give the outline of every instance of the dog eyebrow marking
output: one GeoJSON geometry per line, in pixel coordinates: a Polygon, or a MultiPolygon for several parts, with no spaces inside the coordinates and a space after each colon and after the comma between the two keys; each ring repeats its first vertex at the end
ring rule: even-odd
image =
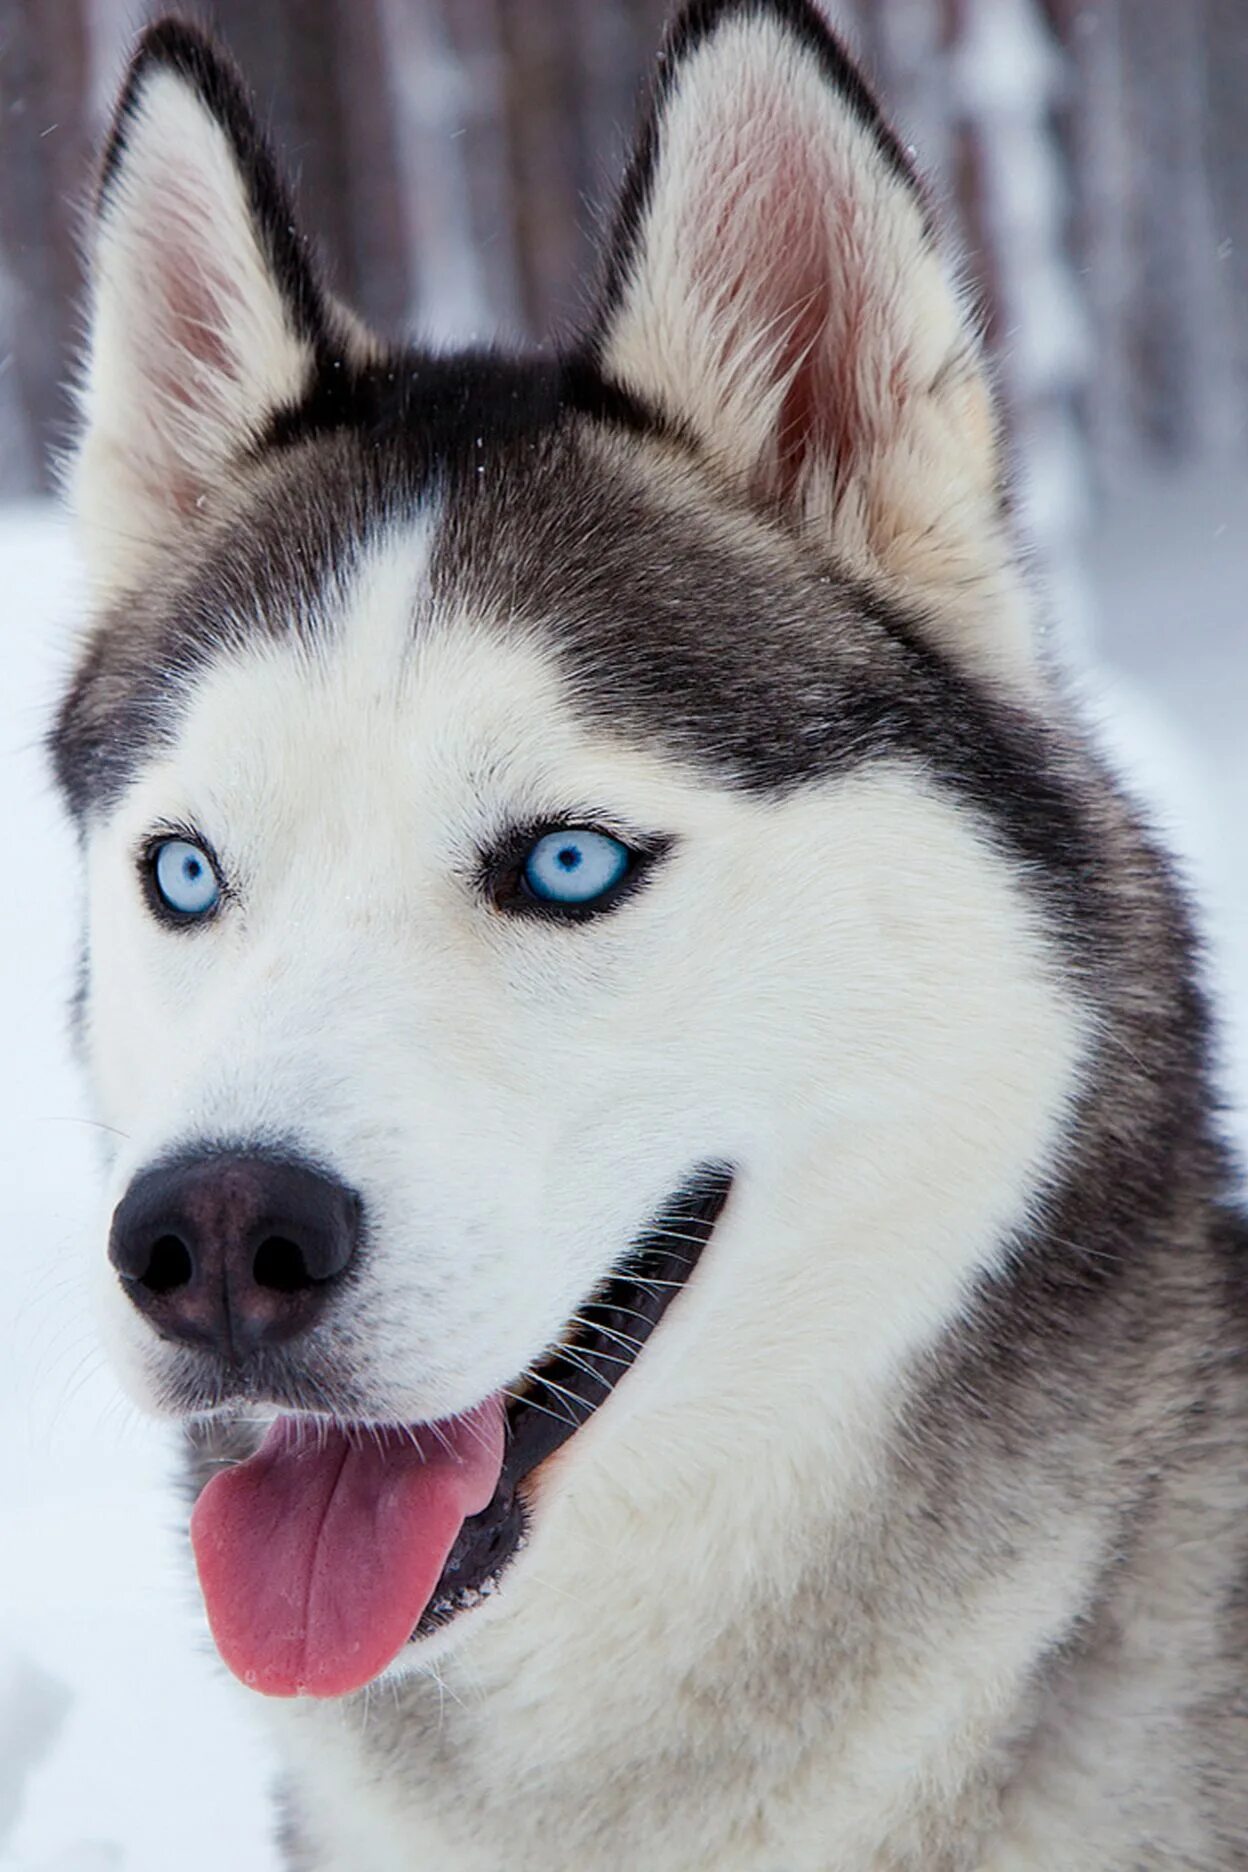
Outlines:
{"type": "Polygon", "coordinates": [[[585,358],[517,360],[482,351],[446,358],[413,351],[391,353],[384,362],[319,371],[304,403],[275,415],[264,438],[239,466],[245,520],[198,541],[177,533],[166,559],[165,576],[113,603],[94,628],[48,740],[55,771],[73,815],[110,807],[138,769],[174,733],[188,687],[201,669],[258,635],[316,637],[322,633],[330,589],[344,585],[378,533],[418,512],[446,487],[510,475],[564,425],[580,420],[629,433],[667,433],[661,421],[625,392],[612,389],[585,358]]]}
{"type": "MultiPolygon", "coordinates": [[[[944,658],[898,609],[846,578],[801,563],[783,613],[777,613],[773,563],[749,545],[736,551],[647,493],[644,476],[613,473],[594,442],[600,424],[558,401],[558,383],[542,365],[531,383],[517,364],[500,379],[490,361],[479,380],[459,360],[442,453],[436,417],[423,439],[407,421],[376,435],[346,427],[276,447],[249,515],[169,593],[149,592],[102,624],[63,705],[51,742],[61,783],[75,811],[107,810],[141,767],[172,740],[198,674],[259,636],[315,643],[336,629],[342,594],[377,539],[439,498],[428,567],[435,607],[488,619],[503,635],[535,628],[567,680],[568,705],[614,735],[625,734],[713,772],[720,783],[775,796],[878,758],[911,757],[971,802],[1067,931],[1086,943],[1104,910],[1085,823],[1035,716],[991,695],[944,658]],[[501,438],[488,423],[485,405],[502,380],[520,385],[501,438]]],[[[646,446],[627,430],[622,446],[646,446]]]]}
{"type": "Polygon", "coordinates": [[[558,446],[514,464],[505,483],[453,491],[433,543],[433,585],[473,615],[537,628],[566,680],[568,704],[600,733],[626,734],[745,792],[782,797],[797,787],[834,779],[873,759],[908,758],[967,801],[1072,939],[1090,944],[1105,911],[1105,897],[1077,792],[1055,760],[1048,732],[1035,714],[988,690],[945,658],[903,611],[846,576],[794,557],[784,606],[777,605],[774,562],[749,539],[737,550],[648,495],[644,480],[593,474],[594,444],[570,436],[558,446]]]}

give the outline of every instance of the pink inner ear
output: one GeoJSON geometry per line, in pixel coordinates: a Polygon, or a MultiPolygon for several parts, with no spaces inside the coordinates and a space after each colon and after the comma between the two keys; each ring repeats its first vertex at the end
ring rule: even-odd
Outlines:
{"type": "Polygon", "coordinates": [[[213,465],[202,457],[214,431],[222,438],[237,427],[237,395],[243,384],[238,327],[247,314],[243,298],[220,253],[221,233],[212,227],[202,187],[193,173],[170,167],[159,177],[146,206],[152,242],[145,273],[147,301],[134,339],[144,348],[138,362],[152,398],[154,495],[180,512],[194,510],[205,483],[195,469],[213,465]]]}
{"type": "Polygon", "coordinates": [[[224,267],[219,251],[220,234],[210,226],[202,190],[192,172],[171,171],[162,176],[155,205],[158,215],[152,281],[159,358],[166,375],[161,387],[190,406],[201,406],[214,383],[239,381],[239,361],[226,336],[232,316],[236,318],[242,310],[241,296],[224,267]],[[179,360],[191,368],[181,374],[174,367],[179,360]]]}
{"type": "Polygon", "coordinates": [[[685,222],[695,278],[724,328],[719,359],[727,375],[769,353],[769,377],[786,386],[772,446],[760,467],[763,493],[791,500],[809,463],[817,458],[839,489],[871,438],[872,420],[886,404],[871,389],[873,375],[884,375],[890,395],[902,393],[902,362],[890,343],[888,308],[881,282],[873,275],[861,206],[804,131],[790,121],[769,125],[739,114],[705,140],[717,152],[691,193],[685,222]]]}

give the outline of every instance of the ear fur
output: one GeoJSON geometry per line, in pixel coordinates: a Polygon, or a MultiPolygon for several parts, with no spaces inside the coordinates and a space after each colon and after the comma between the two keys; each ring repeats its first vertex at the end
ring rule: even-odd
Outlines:
{"type": "Polygon", "coordinates": [[[625,185],[590,343],[603,371],[672,420],[742,492],[836,554],[849,571],[922,616],[942,647],[1016,680],[1034,673],[1034,634],[1003,511],[1001,459],[993,401],[976,331],[936,240],[920,185],[861,75],[809,0],[695,0],[676,21],[664,47],[646,121],[625,185]]]}
{"type": "Polygon", "coordinates": [[[89,573],[106,594],[140,581],[171,530],[203,513],[231,463],[253,446],[276,410],[300,400],[335,317],[294,225],[289,199],[233,66],[195,28],[167,19],[145,31],[128,72],[105,154],[91,239],[89,345],[79,397],[84,427],[69,472],[69,495],[81,527],[89,573]]]}

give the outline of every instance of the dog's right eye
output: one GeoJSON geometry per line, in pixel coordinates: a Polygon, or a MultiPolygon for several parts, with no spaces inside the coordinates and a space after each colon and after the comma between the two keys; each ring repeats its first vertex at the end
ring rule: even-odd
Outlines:
{"type": "Polygon", "coordinates": [[[159,905],[179,919],[197,919],[205,917],[217,908],[222,894],[221,885],[213,859],[201,846],[183,838],[170,838],[154,844],[149,854],[149,875],[159,905]]]}

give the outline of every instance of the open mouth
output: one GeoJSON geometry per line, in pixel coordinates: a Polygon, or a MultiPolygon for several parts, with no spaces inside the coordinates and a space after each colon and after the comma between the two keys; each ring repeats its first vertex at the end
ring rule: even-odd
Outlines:
{"type": "Polygon", "coordinates": [[[575,1434],[615,1387],[634,1360],[676,1293],[689,1277],[726,1201],[731,1179],[724,1172],[704,1172],[676,1198],[662,1219],[634,1246],[625,1263],[580,1310],[576,1326],[555,1351],[531,1371],[528,1392],[510,1400],[506,1408],[507,1441],[497,1489],[485,1509],[465,1520],[413,1637],[425,1636],[492,1592],[503,1570],[524,1539],[526,1510],[520,1487],[536,1468],[575,1434]]]}
{"type": "Polygon", "coordinates": [[[733,1178],[721,1167],[706,1167],[689,1180],[580,1310],[561,1343],[527,1374],[523,1391],[497,1396],[463,1417],[407,1430],[349,1428],[279,1417],[255,1456],[218,1474],[202,1492],[192,1518],[192,1534],[209,1620],[224,1660],[246,1683],[269,1694],[342,1696],[371,1682],[410,1643],[426,1638],[489,1597],[525,1539],[530,1506],[525,1483],[595,1412],[620,1382],[694,1268],[727,1200],[733,1178]]]}

